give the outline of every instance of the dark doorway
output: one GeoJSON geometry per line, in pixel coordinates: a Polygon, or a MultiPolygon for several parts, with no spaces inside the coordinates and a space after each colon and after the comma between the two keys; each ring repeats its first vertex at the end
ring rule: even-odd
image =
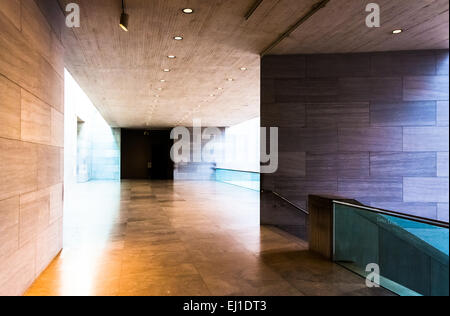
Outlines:
{"type": "Polygon", "coordinates": [[[122,129],[121,164],[121,169],[122,179],[141,179],[164,180],[173,180],[173,175],[174,167],[170,157],[170,150],[173,142],[170,138],[170,131],[166,130],[154,130],[156,131],[122,129]]]}

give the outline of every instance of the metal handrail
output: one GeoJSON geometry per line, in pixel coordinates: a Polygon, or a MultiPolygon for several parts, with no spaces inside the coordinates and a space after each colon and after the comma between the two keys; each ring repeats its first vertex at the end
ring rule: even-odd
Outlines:
{"type": "Polygon", "coordinates": [[[245,173],[260,174],[260,172],[250,171],[234,169],[226,168],[215,167],[212,169],[217,170],[221,170],[237,172],[245,173]]]}
{"type": "Polygon", "coordinates": [[[307,215],[309,215],[309,212],[306,210],[290,201],[289,200],[278,193],[273,191],[267,190],[261,190],[261,192],[265,192],[270,193],[287,203],[293,207],[307,215]]]}
{"type": "Polygon", "coordinates": [[[363,210],[373,213],[391,216],[408,220],[421,223],[440,227],[449,229],[449,223],[417,216],[396,212],[371,207],[359,205],[349,203],[336,200],[334,200],[333,203],[342,205],[352,207],[363,210]]]}

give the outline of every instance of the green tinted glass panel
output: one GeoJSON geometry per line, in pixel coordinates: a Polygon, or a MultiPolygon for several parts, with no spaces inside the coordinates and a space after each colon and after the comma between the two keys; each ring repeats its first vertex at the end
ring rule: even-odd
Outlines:
{"type": "Polygon", "coordinates": [[[400,295],[411,295],[440,296],[449,294],[449,229],[397,217],[374,213],[355,207],[335,203],[334,210],[335,223],[334,232],[334,260],[340,264],[363,276],[368,275],[366,269],[371,263],[379,266],[381,278],[381,285],[400,295]]]}

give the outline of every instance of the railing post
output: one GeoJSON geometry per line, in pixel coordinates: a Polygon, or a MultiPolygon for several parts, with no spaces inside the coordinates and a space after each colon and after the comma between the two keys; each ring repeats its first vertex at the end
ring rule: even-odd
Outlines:
{"type": "Polygon", "coordinates": [[[333,258],[334,227],[333,212],[334,208],[333,201],[337,200],[351,203],[360,204],[354,200],[347,200],[339,197],[322,195],[310,195],[308,198],[309,220],[309,247],[310,251],[317,253],[323,256],[332,262],[333,258]]]}

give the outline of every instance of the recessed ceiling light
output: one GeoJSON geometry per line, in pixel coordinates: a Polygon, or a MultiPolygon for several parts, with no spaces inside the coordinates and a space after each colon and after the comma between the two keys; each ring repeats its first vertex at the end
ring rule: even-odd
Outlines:
{"type": "Polygon", "coordinates": [[[222,87],[218,87],[217,90],[223,90],[223,88],[222,87]]]}
{"type": "Polygon", "coordinates": [[[231,81],[235,81],[233,80],[235,79],[231,78],[226,79],[231,82],[231,81]]]}
{"type": "Polygon", "coordinates": [[[194,10],[190,8],[185,8],[181,11],[186,14],[190,14],[194,13],[194,10]]]}
{"type": "Polygon", "coordinates": [[[159,81],[163,83],[167,81],[163,79],[161,79],[161,80],[159,81]]]}
{"type": "Polygon", "coordinates": [[[172,70],[168,69],[165,69],[162,71],[166,72],[170,72],[172,70]]]}
{"type": "Polygon", "coordinates": [[[399,34],[403,32],[403,30],[401,29],[397,29],[391,32],[394,34],[399,34]]]}
{"type": "Polygon", "coordinates": [[[241,71],[244,71],[249,70],[245,67],[240,68],[241,71]]]}
{"type": "Polygon", "coordinates": [[[168,55],[167,57],[170,59],[174,59],[177,57],[174,55],[168,55]]]}
{"type": "Polygon", "coordinates": [[[172,39],[179,41],[183,40],[183,37],[181,36],[176,36],[172,39]]]}

